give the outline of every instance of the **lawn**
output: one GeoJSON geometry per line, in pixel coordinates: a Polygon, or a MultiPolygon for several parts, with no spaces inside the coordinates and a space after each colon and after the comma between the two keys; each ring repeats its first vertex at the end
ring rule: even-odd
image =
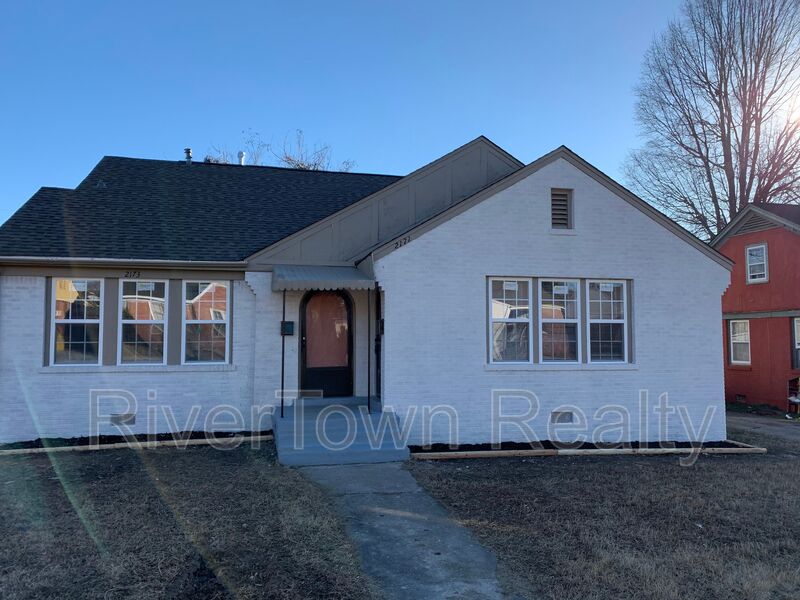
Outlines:
{"type": "Polygon", "coordinates": [[[488,547],[496,552],[500,579],[508,593],[533,598],[574,599],[736,599],[796,598],[800,596],[800,455],[784,441],[747,435],[731,436],[747,443],[759,443],[771,449],[768,455],[702,456],[693,467],[679,467],[678,457],[651,457],[541,458],[412,462],[409,468],[420,484],[442,503],[488,547]]]}
{"type": "Polygon", "coordinates": [[[272,444],[260,450],[244,449],[221,451],[205,447],[135,451],[72,452],[0,458],[0,598],[53,598],[374,598],[374,585],[361,573],[358,558],[323,493],[296,472],[277,465],[272,444]]]}

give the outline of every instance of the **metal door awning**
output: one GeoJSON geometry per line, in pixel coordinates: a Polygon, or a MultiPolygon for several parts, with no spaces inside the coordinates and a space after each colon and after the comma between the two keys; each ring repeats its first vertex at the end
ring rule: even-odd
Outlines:
{"type": "Polygon", "coordinates": [[[272,291],[296,290],[298,291],[311,290],[373,289],[375,281],[355,267],[345,266],[278,265],[273,268],[272,291]]]}

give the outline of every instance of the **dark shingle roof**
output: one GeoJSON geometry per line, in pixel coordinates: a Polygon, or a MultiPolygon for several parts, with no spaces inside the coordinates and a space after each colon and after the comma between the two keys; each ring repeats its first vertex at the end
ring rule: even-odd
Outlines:
{"type": "Polygon", "coordinates": [[[797,224],[800,225],[800,205],[782,204],[758,204],[757,206],[782,218],[797,224]]]}
{"type": "Polygon", "coordinates": [[[238,261],[292,234],[397,181],[400,177],[394,176],[201,163],[192,163],[113,157],[104,157],[76,189],[42,188],[0,228],[0,256],[62,257],[210,261],[238,261]]]}

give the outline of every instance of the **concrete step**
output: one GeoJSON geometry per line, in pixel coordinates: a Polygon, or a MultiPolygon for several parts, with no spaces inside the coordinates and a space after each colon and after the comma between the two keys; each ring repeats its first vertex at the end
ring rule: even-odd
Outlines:
{"type": "Polygon", "coordinates": [[[355,404],[347,408],[353,411],[349,418],[340,413],[333,413],[327,416],[322,424],[324,435],[328,438],[326,444],[321,440],[318,429],[321,407],[305,406],[303,411],[287,410],[283,418],[276,417],[274,424],[275,441],[279,462],[288,465],[322,465],[389,462],[406,460],[409,455],[408,448],[401,444],[405,441],[392,434],[400,431],[397,417],[392,413],[365,413],[357,408],[361,405],[355,404]],[[349,433],[350,437],[346,447],[339,448],[349,433]],[[298,422],[301,414],[303,419],[298,422]]]}
{"type": "Polygon", "coordinates": [[[408,447],[400,450],[388,449],[374,450],[370,449],[364,450],[354,450],[350,449],[339,451],[305,449],[301,451],[286,449],[278,453],[279,463],[289,466],[331,465],[348,464],[371,464],[403,461],[408,459],[409,455],[408,447]]]}

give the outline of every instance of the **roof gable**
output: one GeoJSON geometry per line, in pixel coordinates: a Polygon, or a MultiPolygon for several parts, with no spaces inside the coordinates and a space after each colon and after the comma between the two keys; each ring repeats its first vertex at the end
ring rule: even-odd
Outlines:
{"type": "Polygon", "coordinates": [[[260,251],[247,259],[251,268],[267,267],[273,264],[351,264],[370,248],[394,238],[399,233],[455,204],[522,167],[522,163],[486,138],[481,136],[424,166],[390,185],[264,250],[260,251]]]}
{"type": "MultiPolygon", "coordinates": [[[[556,160],[562,158],[668,230],[719,264],[730,270],[732,266],[732,262],[707,244],[683,228],[651,205],[628,190],[565,146],[561,146],[457,204],[443,211],[424,222],[401,233],[396,239],[408,236],[418,236],[462,212],[518,182],[556,160]]],[[[401,247],[392,240],[373,249],[360,260],[370,257],[375,260],[401,247]]]]}
{"type": "Polygon", "coordinates": [[[763,204],[757,205],[749,204],[712,240],[711,245],[717,249],[728,239],[733,236],[780,227],[785,228],[800,235],[800,205],[778,204],[763,204]]]}

